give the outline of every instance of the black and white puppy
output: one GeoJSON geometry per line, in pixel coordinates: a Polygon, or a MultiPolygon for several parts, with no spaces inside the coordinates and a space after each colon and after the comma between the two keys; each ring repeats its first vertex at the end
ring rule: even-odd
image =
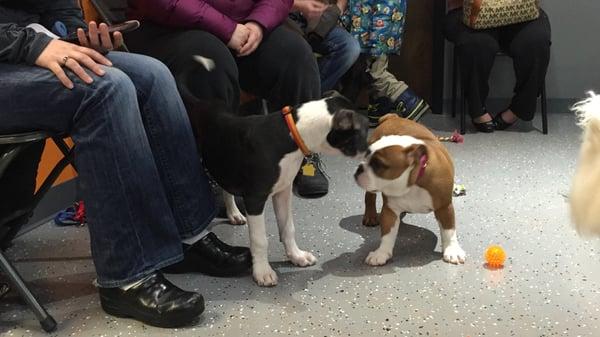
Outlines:
{"type": "MultiPolygon", "coordinates": [[[[317,260],[312,253],[302,250],[296,245],[291,205],[293,180],[299,170],[304,156],[293,138],[281,112],[243,117],[232,115],[221,104],[204,105],[199,103],[190,113],[190,119],[199,142],[204,164],[217,183],[223,188],[228,217],[233,224],[247,221],[234,203],[233,195],[242,196],[246,209],[250,240],[250,247],[253,258],[253,277],[260,286],[272,286],[277,284],[277,276],[268,262],[268,246],[264,214],[265,203],[272,198],[281,240],[285,246],[286,254],[293,264],[304,267],[315,264],[317,260]]],[[[292,108],[292,115],[299,133],[309,151],[314,153],[337,154],[354,157],[367,150],[368,120],[356,112],[348,100],[335,92],[330,92],[322,99],[305,103],[292,108]]]]}

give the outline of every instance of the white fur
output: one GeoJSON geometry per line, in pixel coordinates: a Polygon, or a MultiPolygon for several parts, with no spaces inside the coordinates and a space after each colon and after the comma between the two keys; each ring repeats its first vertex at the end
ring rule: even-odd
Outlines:
{"type": "Polygon", "coordinates": [[[460,264],[464,263],[466,258],[466,254],[463,249],[459,245],[455,229],[445,229],[440,225],[441,238],[442,244],[443,260],[449,263],[456,264],[460,264]]]}
{"type": "Polygon", "coordinates": [[[223,190],[223,198],[226,209],[227,217],[230,223],[234,225],[242,225],[248,222],[237,206],[233,195],[223,190]]]}
{"type": "Polygon", "coordinates": [[[424,144],[423,141],[410,136],[401,136],[394,135],[390,136],[384,136],[369,146],[370,153],[360,165],[363,167],[364,172],[357,177],[357,183],[364,189],[368,191],[379,191],[383,193],[387,196],[401,196],[405,194],[409,191],[408,184],[410,173],[414,167],[414,165],[410,167],[398,177],[396,179],[390,180],[383,179],[379,177],[373,172],[368,163],[373,154],[377,151],[390,146],[400,146],[404,148],[417,144],[424,144]]]}
{"type": "Polygon", "coordinates": [[[400,219],[398,216],[395,222],[389,233],[383,235],[381,239],[380,246],[376,250],[369,253],[365,261],[368,264],[372,266],[377,266],[386,264],[388,260],[392,257],[395,244],[399,227],[400,219]]]}
{"type": "Polygon", "coordinates": [[[268,259],[268,242],[266,232],[266,226],[263,212],[262,214],[255,216],[247,215],[250,240],[250,248],[253,260],[253,276],[258,285],[263,286],[273,286],[277,284],[278,279],[276,274],[269,264],[268,259]]]}
{"type": "MultiPolygon", "coordinates": [[[[314,265],[317,260],[313,254],[302,250],[297,246],[291,206],[292,184],[302,162],[303,155],[299,149],[285,155],[279,163],[281,173],[272,189],[271,194],[280,235],[280,239],[284,246],[288,257],[293,264],[303,267],[314,265]]],[[[327,143],[326,137],[331,129],[333,116],[329,113],[325,100],[304,103],[297,111],[298,120],[296,124],[298,130],[306,145],[311,152],[324,152],[332,154],[342,154],[327,143]]],[[[268,263],[268,245],[264,215],[247,217],[250,236],[250,248],[253,258],[253,277],[260,286],[273,286],[277,284],[277,275],[268,263]]]]}
{"type": "Polygon", "coordinates": [[[589,98],[575,105],[573,109],[578,115],[580,124],[584,129],[583,141],[581,147],[577,169],[573,181],[570,197],[571,214],[573,222],[578,232],[583,235],[591,235],[600,236],[600,96],[590,92],[589,98]]]}
{"type": "MultiPolygon", "coordinates": [[[[356,177],[357,184],[367,191],[378,191],[387,196],[387,206],[398,216],[404,212],[413,213],[429,213],[434,211],[431,194],[425,189],[416,185],[408,186],[408,180],[410,176],[410,172],[414,169],[414,165],[406,169],[399,177],[392,180],[388,180],[378,177],[368,164],[372,155],[377,151],[390,146],[408,147],[417,144],[425,144],[422,140],[409,136],[392,135],[383,137],[369,147],[370,153],[361,164],[363,172],[356,177]]],[[[365,260],[367,264],[375,266],[384,264],[392,257],[393,249],[397,236],[400,219],[398,217],[390,232],[382,236],[379,248],[369,254],[365,260]]],[[[455,264],[464,263],[466,254],[459,245],[455,229],[447,230],[440,226],[443,257],[444,261],[455,264]]]]}

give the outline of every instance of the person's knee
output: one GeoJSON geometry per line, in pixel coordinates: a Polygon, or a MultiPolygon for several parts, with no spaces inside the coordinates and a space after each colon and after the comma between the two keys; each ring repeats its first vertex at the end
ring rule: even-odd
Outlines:
{"type": "Polygon", "coordinates": [[[182,40],[189,44],[185,51],[181,53],[180,57],[188,58],[187,62],[194,62],[200,67],[206,70],[208,70],[191,57],[197,55],[212,60],[215,66],[211,71],[217,74],[224,74],[228,76],[237,78],[238,74],[236,63],[231,53],[226,45],[214,35],[200,30],[189,30],[178,37],[182,40]]]}
{"type": "Polygon", "coordinates": [[[130,77],[121,70],[115,67],[103,67],[105,73],[103,76],[95,77],[91,85],[84,85],[84,91],[86,91],[87,95],[92,95],[102,100],[105,96],[109,96],[113,98],[122,97],[136,97],[136,89],[134,84],[130,77]]]}
{"type": "Polygon", "coordinates": [[[350,65],[354,64],[360,55],[361,51],[361,49],[359,41],[351,36],[350,37],[347,41],[345,50],[346,60],[350,65]]]}

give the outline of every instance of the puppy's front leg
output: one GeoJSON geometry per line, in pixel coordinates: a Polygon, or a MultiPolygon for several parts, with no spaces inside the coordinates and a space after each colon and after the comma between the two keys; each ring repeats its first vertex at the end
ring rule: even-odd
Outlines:
{"type": "Polygon", "coordinates": [[[368,264],[374,266],[384,265],[392,256],[398,232],[399,224],[400,220],[398,215],[387,205],[387,199],[384,195],[384,204],[382,209],[380,218],[381,234],[382,234],[381,241],[379,248],[374,251],[370,252],[365,261],[368,264]]]}
{"type": "Polygon", "coordinates": [[[253,276],[258,285],[263,286],[275,286],[278,280],[277,275],[268,263],[268,245],[264,215],[264,206],[266,198],[262,201],[245,198],[244,200],[246,205],[248,216],[247,214],[250,242],[250,249],[253,259],[253,276]]]}
{"type": "Polygon", "coordinates": [[[365,209],[362,221],[363,225],[371,227],[373,226],[377,226],[379,221],[377,212],[376,205],[377,194],[372,192],[365,192],[365,209]]]}
{"type": "Polygon", "coordinates": [[[442,248],[443,257],[444,261],[454,264],[461,264],[465,262],[466,254],[459,244],[456,234],[455,223],[455,214],[453,204],[451,203],[446,207],[441,208],[435,211],[435,216],[438,221],[440,227],[442,248]]]}
{"type": "Polygon", "coordinates": [[[305,251],[299,249],[295,239],[295,230],[292,215],[291,205],[292,187],[290,186],[289,188],[274,195],[272,198],[280,235],[280,239],[283,243],[285,247],[287,256],[294,265],[304,267],[313,265],[317,262],[317,258],[312,253],[305,251]]]}
{"type": "Polygon", "coordinates": [[[223,191],[223,198],[226,209],[226,212],[229,222],[234,225],[242,225],[246,223],[246,218],[242,214],[236,204],[235,199],[233,195],[224,190],[223,191]]]}

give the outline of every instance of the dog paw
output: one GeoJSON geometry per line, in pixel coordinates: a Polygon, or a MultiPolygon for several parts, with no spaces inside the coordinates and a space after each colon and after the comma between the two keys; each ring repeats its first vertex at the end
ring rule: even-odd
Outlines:
{"type": "Polygon", "coordinates": [[[364,226],[371,227],[378,226],[379,223],[378,214],[376,213],[369,214],[365,213],[363,217],[362,223],[364,226]]]}
{"type": "Polygon", "coordinates": [[[288,254],[288,256],[290,260],[294,265],[302,267],[305,267],[313,265],[317,262],[317,258],[311,253],[306,251],[299,250],[299,251],[294,253],[288,254]]]}
{"type": "Polygon", "coordinates": [[[227,215],[229,222],[233,225],[242,225],[246,224],[247,221],[244,215],[238,210],[237,211],[229,212],[228,210],[227,215]]]}
{"type": "Polygon", "coordinates": [[[380,266],[386,264],[386,263],[392,256],[392,254],[379,249],[374,251],[370,252],[365,261],[368,265],[375,266],[380,266]]]}
{"type": "Polygon", "coordinates": [[[257,266],[253,267],[253,277],[259,286],[268,287],[277,285],[278,279],[276,272],[267,264],[266,266],[257,266]]]}
{"type": "Polygon", "coordinates": [[[466,254],[462,248],[460,247],[458,243],[454,244],[452,244],[445,248],[443,252],[443,260],[446,262],[453,264],[462,264],[465,262],[466,254]]]}

